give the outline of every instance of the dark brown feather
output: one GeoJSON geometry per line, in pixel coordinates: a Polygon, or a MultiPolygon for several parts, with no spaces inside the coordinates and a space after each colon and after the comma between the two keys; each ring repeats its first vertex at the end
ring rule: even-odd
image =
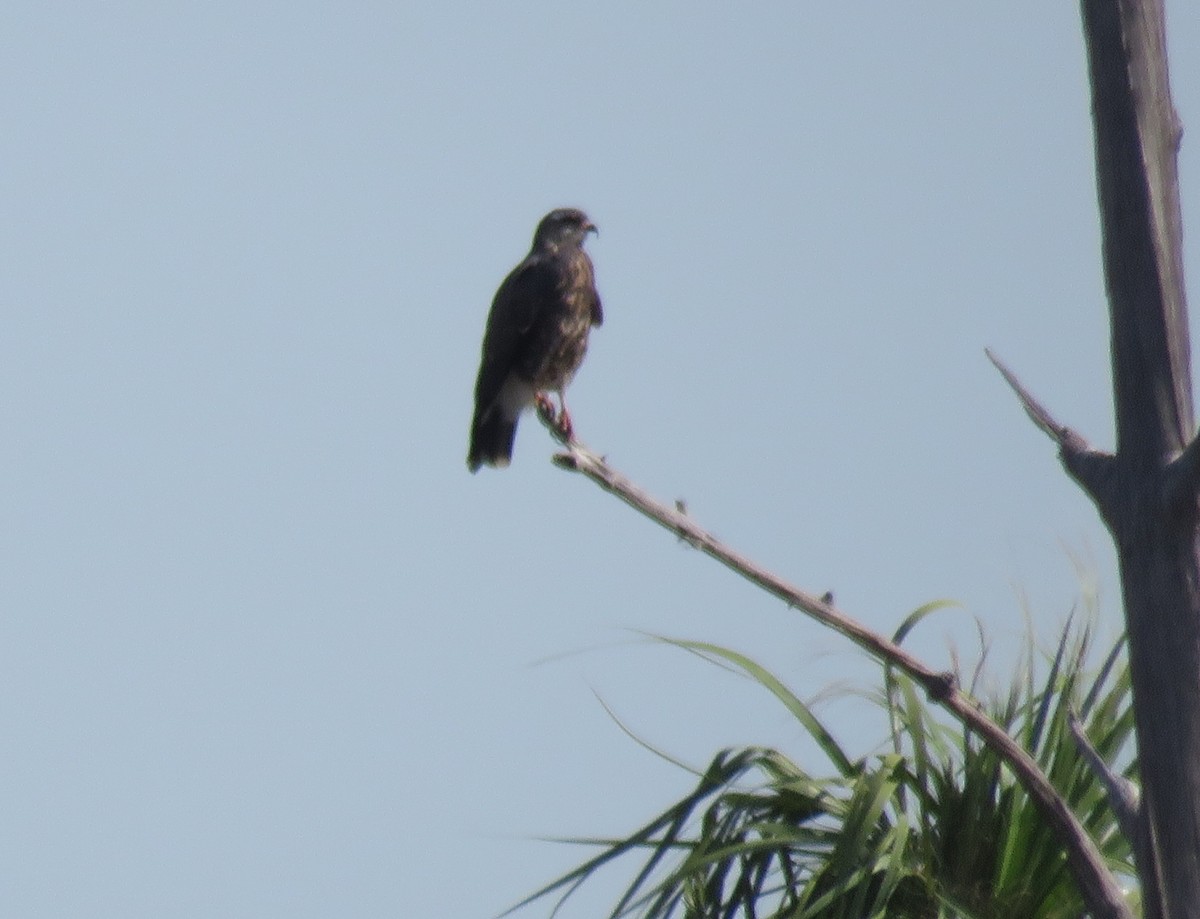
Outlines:
{"type": "Polygon", "coordinates": [[[519,411],[531,404],[534,392],[551,391],[562,394],[584,359],[590,327],[603,323],[602,303],[595,288],[593,266],[582,246],[585,235],[595,228],[581,210],[562,209],[549,213],[539,224],[530,253],[505,279],[494,298],[483,341],[480,366],[475,389],[475,407],[467,463],[473,473],[483,464],[505,466],[510,459],[519,411]]]}

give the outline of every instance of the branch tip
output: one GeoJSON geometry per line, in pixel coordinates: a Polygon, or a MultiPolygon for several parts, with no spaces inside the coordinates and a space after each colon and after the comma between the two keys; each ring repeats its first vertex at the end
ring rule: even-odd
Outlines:
{"type": "Polygon", "coordinates": [[[1080,439],[1067,427],[1059,424],[1027,389],[1016,376],[990,348],[985,348],[985,354],[1017,396],[1027,414],[1036,426],[1065,450],[1078,444],[1080,439]]]}

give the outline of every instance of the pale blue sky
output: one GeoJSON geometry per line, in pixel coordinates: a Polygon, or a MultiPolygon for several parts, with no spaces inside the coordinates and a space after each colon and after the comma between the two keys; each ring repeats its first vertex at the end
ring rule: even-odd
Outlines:
{"type": "MultiPolygon", "coordinates": [[[[1111,438],[1107,342],[1082,45],[1075,4],[1018,0],[1002,4],[763,4],[7,3],[0,13],[0,307],[0,736],[0,912],[13,917],[483,917],[495,914],[584,855],[533,836],[622,834],[685,791],[692,780],[633,745],[604,714],[593,690],[648,739],[698,765],[726,744],[777,744],[817,773],[825,766],[763,692],[678,653],[637,643],[636,630],[725,643],[764,661],[807,697],[836,679],[869,688],[874,672],[855,652],[547,462],[554,445],[527,419],[510,470],[469,476],[463,463],[480,336],[491,295],[551,206],[585,206],[602,231],[590,244],[607,315],[570,398],[580,436],[664,500],[685,497],[700,523],[815,593],[832,587],[845,610],[886,631],[921,602],[954,597],[1005,643],[1021,633],[1020,596],[1050,635],[1079,596],[1073,554],[1100,584],[1104,627],[1119,629],[1111,551],[1094,515],[982,354],[993,346],[1061,418],[1103,445],[1111,438]]],[[[1184,121],[1184,220],[1196,217],[1200,19],[1175,14],[1175,98],[1184,121]]],[[[947,635],[969,640],[968,615],[948,614],[918,631],[913,646],[944,667],[947,635]]],[[[826,709],[847,746],[866,753],[880,736],[852,701],[826,709]]],[[[595,915],[612,891],[586,890],[570,915],[595,915]]],[[[1200,274],[1194,232],[1187,245],[1189,276],[1200,274]]]]}

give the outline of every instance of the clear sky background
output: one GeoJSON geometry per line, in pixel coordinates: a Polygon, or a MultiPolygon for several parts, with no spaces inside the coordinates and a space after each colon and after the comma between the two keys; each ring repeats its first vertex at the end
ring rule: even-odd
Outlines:
{"type": "MultiPolygon", "coordinates": [[[[697,766],[728,744],[775,744],[817,774],[827,769],[780,708],[745,681],[640,637],[643,632],[721,642],[762,660],[808,698],[834,683],[869,689],[877,673],[859,654],[548,462],[554,444],[527,418],[511,469],[470,476],[463,465],[480,338],[491,296],[550,207],[582,205],[602,229],[590,245],[607,314],[570,398],[580,437],[666,501],[685,497],[697,521],[814,593],[833,588],[844,610],[885,631],[926,600],[953,598],[966,607],[923,624],[912,645],[938,667],[954,639],[969,659],[974,614],[1002,646],[1017,644],[1024,606],[1049,638],[1081,596],[1076,562],[1099,590],[1102,630],[1120,631],[1112,551],[1096,517],[982,353],[992,346],[1060,418],[1103,446],[1112,443],[1107,338],[1083,51],[1076,3],[1000,3],[6,3],[0,11],[0,841],[0,913],[14,917],[485,917],[495,914],[585,855],[535,836],[623,834],[686,791],[693,779],[634,745],[605,714],[596,693],[645,738],[697,766]]],[[[1174,95],[1187,129],[1181,161],[1186,222],[1197,219],[1200,20],[1173,3],[1174,95]]],[[[844,699],[823,709],[848,749],[867,754],[883,737],[860,703],[844,699]]],[[[603,884],[583,892],[570,915],[596,915],[613,893],[603,884]]],[[[1187,246],[1188,276],[1200,276],[1194,231],[1187,246]]]]}

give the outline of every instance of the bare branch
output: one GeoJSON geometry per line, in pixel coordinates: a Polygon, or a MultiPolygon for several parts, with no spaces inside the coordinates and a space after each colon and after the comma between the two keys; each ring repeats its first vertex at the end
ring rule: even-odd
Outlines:
{"type": "Polygon", "coordinates": [[[1145,875],[1154,866],[1154,850],[1150,832],[1150,825],[1138,785],[1111,769],[1089,740],[1075,711],[1068,712],[1068,727],[1079,750],[1092,771],[1104,786],[1107,800],[1116,817],[1122,833],[1129,842],[1139,874],[1145,875]]]}
{"type": "Polygon", "coordinates": [[[1123,833],[1132,845],[1136,847],[1141,836],[1141,824],[1143,819],[1140,807],[1140,791],[1135,783],[1111,769],[1089,740],[1076,713],[1072,710],[1068,716],[1068,726],[1078,748],[1093,772],[1104,786],[1109,801],[1123,833]]]}
{"type": "Polygon", "coordinates": [[[985,354],[1019,398],[1025,411],[1034,424],[1058,445],[1060,459],[1065,469],[1097,505],[1106,520],[1111,503],[1110,494],[1112,487],[1113,457],[1109,454],[1093,449],[1084,438],[1068,426],[1058,423],[1042,405],[1024,386],[1012,371],[989,349],[985,349],[985,354]]]}
{"type": "Polygon", "coordinates": [[[1080,436],[1067,426],[1060,425],[1024,386],[1011,370],[1003,363],[991,349],[985,349],[985,354],[1017,395],[1031,420],[1064,451],[1084,452],[1090,447],[1080,436]]]}
{"type": "Polygon", "coordinates": [[[692,521],[690,517],[657,500],[614,469],[601,456],[565,434],[552,417],[541,411],[539,416],[553,437],[568,448],[552,460],[560,468],[581,474],[645,516],[752,583],[854,642],[877,659],[894,665],[918,682],[934,702],[941,705],[979,736],[1011,769],[1064,844],[1073,875],[1094,919],[1133,919],[1119,887],[1096,847],[1062,796],[1057,793],[1034,759],[985,714],[945,673],[935,671],[898,645],[837,610],[831,603],[799,589],[731,548],[692,521]]]}
{"type": "Polygon", "coordinates": [[[1016,376],[990,348],[984,348],[984,352],[1008,385],[1012,387],[1033,424],[1038,426],[1046,436],[1053,440],[1064,453],[1071,452],[1078,455],[1091,450],[1086,441],[1065,425],[1059,425],[1025,387],[1016,376]]]}

